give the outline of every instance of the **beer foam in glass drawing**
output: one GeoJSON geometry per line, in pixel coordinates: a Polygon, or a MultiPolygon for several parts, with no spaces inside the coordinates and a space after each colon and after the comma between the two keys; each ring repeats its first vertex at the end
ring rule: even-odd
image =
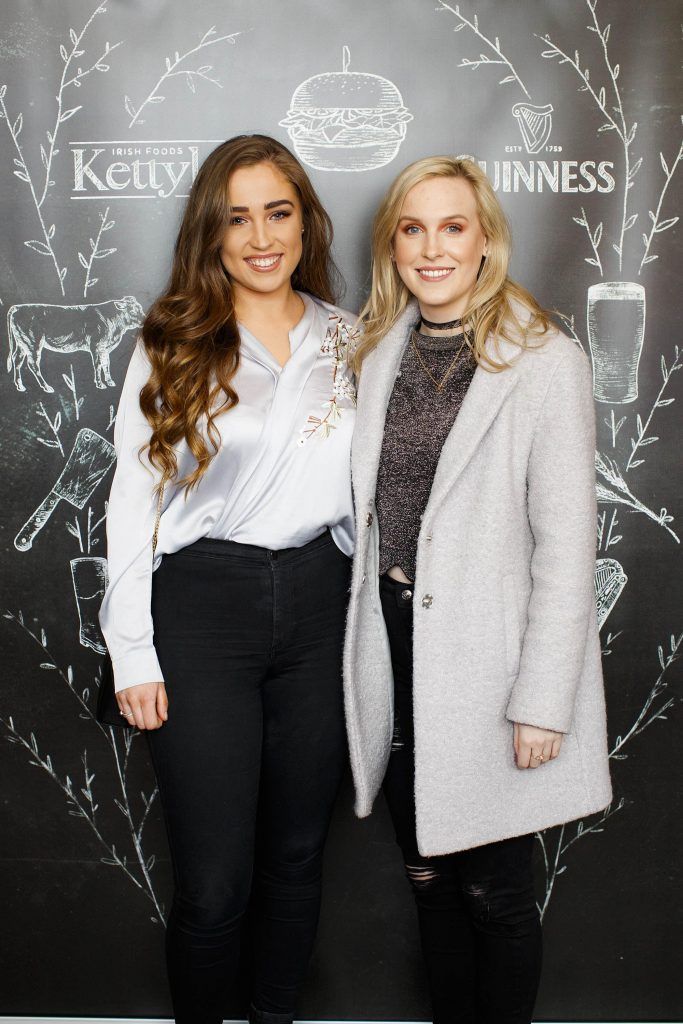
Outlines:
{"type": "Polygon", "coordinates": [[[633,282],[602,282],[588,287],[587,315],[588,335],[593,365],[594,397],[597,401],[614,404],[628,403],[638,398],[638,369],[644,338],[645,316],[645,290],[641,285],[633,282]]]}

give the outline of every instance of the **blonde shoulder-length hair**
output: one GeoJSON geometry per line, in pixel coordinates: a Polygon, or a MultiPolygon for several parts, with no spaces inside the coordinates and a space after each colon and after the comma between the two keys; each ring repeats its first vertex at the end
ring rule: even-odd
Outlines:
{"type": "Polygon", "coordinates": [[[510,365],[501,356],[497,340],[503,338],[522,348],[535,346],[552,325],[549,315],[528,291],[507,276],[511,249],[511,234],[505,214],[486,175],[474,160],[467,157],[441,157],[425,158],[410,164],[395,179],[381,203],[374,220],[372,238],[372,283],[370,295],[360,315],[364,330],[354,356],[355,370],[360,371],[363,360],[378,344],[399,318],[412,296],[400,277],[391,257],[392,245],[406,196],[414,186],[430,177],[462,178],[468,181],[474,192],[480,224],[488,242],[488,252],[482,263],[469,305],[462,319],[473,333],[471,346],[475,360],[496,373],[510,365]],[[529,314],[522,321],[516,314],[512,300],[520,302],[529,314]],[[486,343],[491,333],[498,361],[487,352],[486,343]]]}

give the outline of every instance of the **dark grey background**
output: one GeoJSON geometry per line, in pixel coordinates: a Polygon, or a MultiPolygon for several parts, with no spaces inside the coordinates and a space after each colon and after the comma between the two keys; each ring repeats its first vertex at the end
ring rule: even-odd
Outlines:
{"type": "MultiPolygon", "coordinates": [[[[401,166],[433,153],[468,153],[485,162],[514,228],[513,276],[567,318],[565,325],[598,360],[609,343],[604,318],[590,340],[587,327],[588,288],[601,282],[632,282],[645,288],[645,322],[636,399],[625,403],[626,387],[596,405],[602,468],[598,474],[602,536],[598,557],[615,559],[629,578],[602,631],[612,748],[627,736],[613,761],[615,800],[609,816],[554,830],[538,840],[539,899],[545,903],[546,962],[536,1017],[549,1020],[671,1020],[683,1017],[680,962],[681,676],[674,659],[683,629],[680,600],[681,482],[676,428],[681,391],[677,297],[677,156],[680,152],[680,10],[670,1],[599,0],[594,12],[601,32],[612,23],[604,48],[587,2],[467,0],[446,10],[437,0],[352,0],[324,5],[310,0],[200,0],[189,6],[162,0],[109,0],[102,4],[5,0],[0,13],[0,140],[0,296],[4,313],[26,304],[87,305],[132,296],[146,309],[166,280],[183,198],[131,198],[135,189],[76,199],[73,151],[116,140],[120,146],[194,139],[202,160],[216,143],[241,131],[261,130],[289,142],[283,119],[296,86],[315,74],[342,69],[342,46],[350,47],[351,70],[385,76],[397,86],[413,118],[393,162],[361,173],[309,170],[336,227],[336,257],[347,283],[345,306],[357,309],[367,289],[369,224],[378,200],[401,166]],[[540,161],[606,162],[615,186],[608,192],[503,189],[503,163],[514,159],[526,169],[540,161]],[[524,99],[552,107],[548,149],[529,153],[510,108],[524,99]],[[63,112],[82,107],[59,124],[52,161],[46,131],[54,132],[60,96],[63,112]],[[214,25],[213,37],[241,34],[188,53],[214,25]],[[633,188],[626,190],[625,143],[634,123],[638,126],[627,150],[633,188]],[[625,231],[621,262],[614,247],[634,213],[638,217],[625,231]],[[152,93],[177,51],[180,62],[152,93]],[[593,92],[579,90],[586,67],[593,92]]],[[[61,501],[29,551],[17,551],[13,538],[56,481],[82,426],[112,441],[112,416],[135,334],[121,336],[111,356],[115,389],[96,389],[89,354],[43,351],[42,373],[55,391],[46,394],[24,365],[22,393],[7,372],[2,381],[2,607],[3,679],[0,701],[2,744],[2,952],[0,1013],[168,1016],[159,906],[170,903],[170,867],[158,804],[152,802],[138,852],[118,800],[138,824],[154,783],[143,737],[135,736],[121,786],[124,754],[121,736],[114,751],[91,717],[99,655],[81,642],[70,560],[104,555],[103,512],[110,476],[102,480],[81,512],[61,501]],[[65,790],[69,776],[75,798],[91,817],[84,759],[95,809],[93,822],[80,815],[65,790]],[[91,549],[67,528],[77,519],[84,538],[91,508],[91,549]],[[112,846],[127,866],[112,865],[112,846]]],[[[339,804],[327,856],[326,891],[318,948],[300,1011],[302,1018],[421,1020],[428,1016],[411,900],[383,806],[364,823],[353,819],[348,785],[339,804]]],[[[617,302],[612,304],[613,361],[636,351],[635,324],[617,302]]],[[[103,172],[114,159],[108,147],[93,165],[103,172]]]]}

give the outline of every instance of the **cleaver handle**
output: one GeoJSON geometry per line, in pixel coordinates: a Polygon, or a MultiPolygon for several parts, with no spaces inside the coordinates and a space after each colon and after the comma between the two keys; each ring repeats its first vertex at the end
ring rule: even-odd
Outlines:
{"type": "Polygon", "coordinates": [[[17,535],[14,541],[15,547],[20,551],[26,551],[30,549],[36,536],[48,520],[61,499],[53,489],[29,518],[17,535]]]}

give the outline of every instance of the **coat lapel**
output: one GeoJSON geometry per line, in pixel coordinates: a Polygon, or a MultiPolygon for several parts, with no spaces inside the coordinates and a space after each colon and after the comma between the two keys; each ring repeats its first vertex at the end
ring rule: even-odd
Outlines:
{"type": "MultiPolygon", "coordinates": [[[[426,526],[474,454],[479,444],[519,379],[519,371],[515,364],[500,372],[492,372],[478,365],[455,421],[444,443],[438,463],[427,506],[423,519],[426,526]]],[[[507,358],[513,358],[520,350],[501,344],[501,353],[507,358]]],[[[489,338],[488,349],[496,359],[489,338]]]]}
{"type": "MultiPolygon", "coordinates": [[[[418,321],[419,313],[417,302],[412,300],[393,327],[367,359],[361,373],[353,448],[353,477],[356,502],[363,504],[374,497],[387,408],[394,383],[409,336],[409,329],[418,321]]],[[[444,443],[437,467],[424,519],[425,525],[461,474],[505,401],[519,380],[519,371],[514,361],[520,356],[520,348],[501,339],[498,353],[490,336],[486,347],[494,360],[507,359],[512,365],[503,371],[492,372],[478,365],[455,422],[444,443]]]]}
{"type": "Polygon", "coordinates": [[[387,408],[398,370],[409,336],[409,329],[417,321],[419,314],[417,302],[412,300],[392,328],[367,358],[360,375],[352,460],[354,490],[357,502],[365,503],[366,500],[374,497],[387,408]]]}

